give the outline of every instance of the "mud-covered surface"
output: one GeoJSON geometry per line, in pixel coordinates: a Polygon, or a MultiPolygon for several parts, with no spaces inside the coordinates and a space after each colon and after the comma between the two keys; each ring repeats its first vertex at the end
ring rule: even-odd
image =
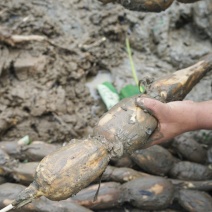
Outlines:
{"type": "MultiPolygon", "coordinates": [[[[105,5],[95,0],[82,0],[71,1],[61,0],[57,1],[51,0],[35,0],[31,1],[17,0],[6,1],[2,0],[0,4],[0,19],[1,33],[10,33],[14,35],[37,35],[46,36],[51,42],[42,41],[24,42],[13,47],[0,43],[0,84],[1,88],[0,103],[0,140],[15,140],[28,134],[32,140],[43,140],[47,142],[64,142],[74,138],[84,137],[91,133],[92,129],[99,117],[105,110],[99,99],[94,99],[91,95],[86,83],[91,77],[96,75],[99,70],[111,72],[113,82],[118,89],[129,83],[133,82],[128,56],[125,49],[125,37],[129,37],[133,52],[133,57],[139,79],[146,77],[155,78],[162,77],[168,73],[190,65],[204,55],[211,51],[212,47],[211,41],[212,37],[211,29],[212,25],[211,6],[210,0],[187,5],[176,3],[163,13],[145,13],[128,11],[118,4],[109,4],[105,5]]],[[[208,74],[187,98],[199,101],[211,99],[211,74],[208,74]]]]}

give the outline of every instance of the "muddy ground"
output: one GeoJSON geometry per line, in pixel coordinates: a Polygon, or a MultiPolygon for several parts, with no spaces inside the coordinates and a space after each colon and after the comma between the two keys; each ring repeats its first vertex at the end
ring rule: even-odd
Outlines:
{"type": "MultiPolygon", "coordinates": [[[[118,90],[128,83],[133,83],[128,56],[125,49],[125,37],[129,37],[133,52],[134,61],[139,79],[146,77],[157,78],[179,69],[190,65],[198,59],[212,50],[212,5],[210,0],[206,0],[198,3],[187,5],[176,3],[168,10],[159,14],[128,11],[119,5],[112,4],[104,5],[96,0],[33,0],[29,1],[21,0],[1,0],[0,5],[0,24],[2,32],[21,35],[39,35],[46,36],[52,42],[31,42],[19,44],[12,47],[1,43],[0,48],[0,84],[1,88],[0,103],[0,140],[16,140],[28,134],[32,140],[40,140],[48,142],[64,142],[76,137],[80,138],[89,135],[99,116],[105,111],[105,107],[101,104],[101,100],[92,96],[86,82],[100,71],[111,73],[112,79],[118,90]]],[[[187,98],[198,101],[211,99],[211,84],[212,74],[204,78],[187,98]]]]}

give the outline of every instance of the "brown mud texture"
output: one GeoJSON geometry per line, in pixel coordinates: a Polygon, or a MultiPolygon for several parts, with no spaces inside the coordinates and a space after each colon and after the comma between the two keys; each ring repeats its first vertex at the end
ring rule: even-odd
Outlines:
{"type": "MultiPolygon", "coordinates": [[[[111,75],[112,81],[118,90],[127,84],[134,83],[131,72],[130,64],[126,50],[125,40],[128,36],[133,53],[133,58],[139,79],[150,78],[150,79],[162,77],[172,72],[192,65],[200,58],[212,51],[212,5],[211,0],[206,0],[187,5],[175,2],[169,9],[161,13],[147,13],[128,11],[120,5],[111,3],[105,5],[95,0],[33,0],[29,1],[21,0],[1,0],[0,5],[0,141],[14,141],[28,134],[32,141],[44,141],[50,143],[60,143],[67,142],[74,138],[85,138],[90,134],[98,119],[106,110],[98,96],[93,96],[86,84],[99,73],[106,72],[111,75]],[[7,41],[15,36],[33,36],[41,36],[29,41],[17,42],[17,43],[7,41]]],[[[167,147],[174,156],[171,166],[175,163],[171,171],[158,168],[150,169],[151,164],[146,165],[139,161],[139,151],[131,158],[137,163],[130,162],[135,169],[144,170],[149,174],[166,175],[181,180],[196,180],[200,181],[212,179],[211,170],[211,146],[202,140],[197,148],[192,149],[189,155],[184,151],[188,146],[182,147],[179,140],[172,145],[167,147]],[[194,169],[190,168],[190,162],[177,162],[181,159],[203,164],[194,169]],[[198,159],[197,149],[204,156],[198,159]],[[207,171],[206,177],[202,178],[202,173],[207,171]],[[186,172],[190,173],[185,176],[178,174],[186,172]]],[[[191,92],[186,98],[197,101],[212,99],[211,86],[212,76],[210,72],[191,92]]],[[[194,211],[194,209],[188,206],[192,200],[185,201],[189,192],[185,191],[178,191],[175,198],[182,205],[167,209],[167,211],[194,211]]],[[[17,182],[11,177],[7,178],[1,176],[2,181],[17,182]]],[[[26,211],[47,211],[42,205],[41,209],[26,209],[26,211]]],[[[124,206],[116,211],[125,211],[124,206]]],[[[2,195],[1,201],[8,199],[2,195]]],[[[129,211],[142,211],[133,208],[129,211]]],[[[198,192],[191,195],[202,195],[198,192]]],[[[211,188],[207,197],[212,193],[211,188]]],[[[65,211],[68,206],[63,209],[58,210],[65,211]]],[[[180,180],[176,183],[183,184],[180,180]]],[[[142,157],[146,157],[143,152],[142,157]]],[[[192,167],[197,165],[192,163],[192,167]]]]}

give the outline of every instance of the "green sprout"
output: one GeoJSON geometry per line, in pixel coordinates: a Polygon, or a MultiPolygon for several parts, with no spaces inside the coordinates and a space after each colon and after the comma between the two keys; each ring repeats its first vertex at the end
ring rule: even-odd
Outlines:
{"type": "Polygon", "coordinates": [[[136,85],[140,87],[139,88],[140,92],[143,93],[145,92],[145,90],[144,86],[139,86],[139,85],[139,83],[136,70],[135,67],[132,56],[132,53],[129,40],[127,36],[126,38],[126,47],[130,63],[132,74],[133,77],[136,84],[136,85]]]}

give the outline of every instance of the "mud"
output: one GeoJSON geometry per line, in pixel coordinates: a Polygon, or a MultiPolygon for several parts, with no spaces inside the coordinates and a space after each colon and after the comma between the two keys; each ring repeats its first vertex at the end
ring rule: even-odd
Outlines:
{"type": "MultiPolygon", "coordinates": [[[[76,0],[72,1],[60,0],[36,0],[31,1],[17,0],[6,1],[2,0],[0,4],[0,31],[18,35],[40,35],[48,37],[51,43],[45,41],[39,42],[27,42],[12,47],[3,43],[0,44],[0,84],[1,88],[0,103],[0,140],[16,140],[28,134],[32,140],[43,140],[47,142],[66,142],[73,138],[80,138],[85,137],[92,132],[93,126],[106,109],[101,103],[100,99],[92,97],[86,82],[100,71],[110,72],[113,81],[118,90],[125,85],[133,82],[128,56],[125,50],[125,39],[128,35],[133,52],[133,58],[139,79],[161,77],[176,70],[189,66],[202,56],[210,52],[212,48],[212,35],[211,31],[212,23],[212,8],[210,0],[187,5],[175,3],[167,11],[158,14],[152,13],[145,13],[128,11],[119,5],[110,4],[104,5],[96,0],[76,0]]],[[[198,101],[206,100],[211,98],[211,88],[212,74],[207,75],[186,98],[198,101]]]]}

